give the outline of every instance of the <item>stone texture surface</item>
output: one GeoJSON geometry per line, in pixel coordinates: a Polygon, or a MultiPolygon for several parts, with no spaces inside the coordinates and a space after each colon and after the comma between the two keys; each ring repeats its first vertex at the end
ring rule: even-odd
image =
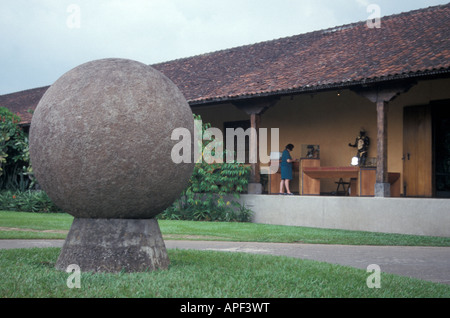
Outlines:
{"type": "Polygon", "coordinates": [[[157,221],[153,219],[99,219],[75,218],[56,264],[56,269],[65,270],[70,264],[77,264],[82,272],[118,272],[122,271],[133,272],[151,271],[161,269],[167,269],[170,263],[162,236],[157,221]]]}
{"type": "Polygon", "coordinates": [[[66,73],[47,90],[35,110],[30,130],[30,153],[34,171],[39,183],[54,202],[66,212],[78,218],[152,218],[161,212],[175,200],[186,186],[193,169],[193,164],[174,164],[171,158],[171,149],[178,141],[171,141],[171,134],[174,128],[185,127],[193,134],[193,117],[189,105],[180,91],[169,79],[151,67],[135,61],[120,59],[103,59],[83,64],[66,73]]]}

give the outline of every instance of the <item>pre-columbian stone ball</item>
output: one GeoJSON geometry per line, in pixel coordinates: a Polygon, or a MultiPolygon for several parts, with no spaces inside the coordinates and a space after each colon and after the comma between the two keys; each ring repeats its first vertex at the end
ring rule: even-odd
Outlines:
{"type": "Polygon", "coordinates": [[[178,87],[165,76],[150,66],[134,61],[122,59],[102,59],[83,64],[66,73],[49,88],[40,101],[33,115],[30,131],[30,156],[35,175],[39,184],[57,206],[75,217],[84,218],[153,218],[176,200],[187,185],[194,167],[193,163],[174,163],[171,157],[172,148],[178,141],[171,140],[172,131],[177,128],[187,128],[193,137],[194,121],[190,107],[178,87]]]}

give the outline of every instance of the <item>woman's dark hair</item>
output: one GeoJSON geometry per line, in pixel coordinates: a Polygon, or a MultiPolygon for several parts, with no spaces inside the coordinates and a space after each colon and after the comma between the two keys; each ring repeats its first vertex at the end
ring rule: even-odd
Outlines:
{"type": "Polygon", "coordinates": [[[289,144],[286,146],[286,150],[287,149],[291,151],[294,149],[294,145],[293,144],[289,144]]]}

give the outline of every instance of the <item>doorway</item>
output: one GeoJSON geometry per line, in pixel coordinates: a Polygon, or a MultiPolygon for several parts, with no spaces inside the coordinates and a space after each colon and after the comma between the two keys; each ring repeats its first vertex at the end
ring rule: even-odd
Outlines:
{"type": "Polygon", "coordinates": [[[404,195],[410,197],[433,197],[433,170],[432,159],[433,155],[432,138],[432,121],[431,108],[429,105],[423,106],[404,107],[403,132],[403,187],[404,195]]]}
{"type": "Polygon", "coordinates": [[[403,187],[404,195],[410,197],[425,197],[450,198],[450,100],[431,102],[429,105],[404,107],[403,130],[403,187]]]}
{"type": "Polygon", "coordinates": [[[450,198],[450,100],[441,101],[432,103],[433,127],[433,142],[434,164],[435,197],[442,198],[450,198]]]}

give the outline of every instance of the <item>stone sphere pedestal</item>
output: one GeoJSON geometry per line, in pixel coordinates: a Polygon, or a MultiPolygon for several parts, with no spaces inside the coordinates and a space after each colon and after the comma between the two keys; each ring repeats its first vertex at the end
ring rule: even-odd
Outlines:
{"type": "Polygon", "coordinates": [[[142,272],[163,269],[167,269],[170,263],[157,220],[153,219],[101,219],[75,218],[56,264],[56,269],[65,270],[71,264],[77,264],[82,271],[97,272],[142,272]]]}
{"type": "Polygon", "coordinates": [[[106,272],[137,271],[167,269],[169,261],[163,239],[155,217],[172,204],[187,186],[193,171],[194,163],[175,163],[170,153],[178,140],[172,140],[173,130],[180,128],[187,129],[193,136],[194,120],[190,107],[182,93],[172,81],[154,68],[139,62],[123,59],[103,59],[83,64],[62,75],[44,94],[34,112],[30,129],[30,156],[35,175],[41,187],[58,207],[75,218],[56,265],[57,269],[66,270],[68,265],[77,264],[82,271],[106,272]]]}

